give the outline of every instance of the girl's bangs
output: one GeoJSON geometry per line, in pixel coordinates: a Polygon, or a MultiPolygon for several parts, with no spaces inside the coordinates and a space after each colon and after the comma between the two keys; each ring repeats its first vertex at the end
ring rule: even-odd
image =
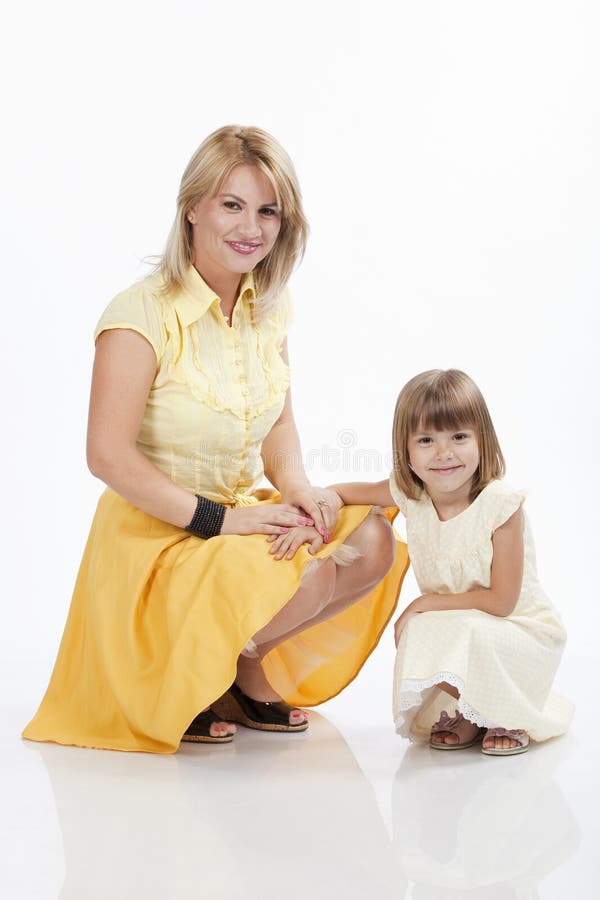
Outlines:
{"type": "Polygon", "coordinates": [[[449,384],[431,386],[415,405],[411,419],[411,433],[416,433],[422,430],[434,430],[438,431],[453,430],[467,427],[474,428],[476,424],[476,417],[473,406],[468,397],[460,396],[449,384]]]}

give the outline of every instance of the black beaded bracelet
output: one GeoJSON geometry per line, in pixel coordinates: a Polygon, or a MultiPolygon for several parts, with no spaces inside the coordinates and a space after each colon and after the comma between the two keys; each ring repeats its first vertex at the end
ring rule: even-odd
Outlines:
{"type": "Polygon", "coordinates": [[[226,510],[225,506],[221,504],[210,500],[200,495],[196,495],[197,499],[197,506],[195,512],[191,521],[185,530],[199,537],[206,539],[216,536],[220,534],[226,510]]]}

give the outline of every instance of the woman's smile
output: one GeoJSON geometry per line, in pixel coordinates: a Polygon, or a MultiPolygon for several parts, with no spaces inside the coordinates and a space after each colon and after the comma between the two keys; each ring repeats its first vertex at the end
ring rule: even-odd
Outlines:
{"type": "Polygon", "coordinates": [[[226,242],[231,249],[238,253],[245,255],[250,255],[256,251],[261,245],[258,241],[253,243],[241,241],[234,241],[228,240],[226,242]]]}

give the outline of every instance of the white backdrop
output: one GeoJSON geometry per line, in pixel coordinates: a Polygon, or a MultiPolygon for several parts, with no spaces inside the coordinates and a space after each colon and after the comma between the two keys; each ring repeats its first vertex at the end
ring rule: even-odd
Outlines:
{"type": "MultiPolygon", "coordinates": [[[[595,2],[510,0],[506,2],[310,2],[303,4],[136,0],[23,2],[4,19],[0,68],[7,95],[2,120],[3,373],[3,623],[0,652],[9,670],[20,660],[21,683],[36,703],[55,655],[87,531],[101,486],[86,470],[84,446],[94,326],[109,298],[145,273],[141,258],[162,248],[173,214],[179,178],[194,149],[209,132],[227,123],[257,124],[281,140],[296,163],[312,228],[309,252],[292,281],[297,316],[290,340],[296,415],[314,482],[382,478],[389,468],[391,420],[397,391],[409,377],[429,367],[460,366],[476,379],[487,397],[509,465],[509,481],[527,487],[542,580],[566,620],[572,638],[563,668],[567,679],[594,654],[599,617],[595,571],[598,437],[597,394],[599,198],[599,8],[595,2]]],[[[387,635],[377,658],[353,687],[353,700],[388,682],[392,639],[387,635]]]]}

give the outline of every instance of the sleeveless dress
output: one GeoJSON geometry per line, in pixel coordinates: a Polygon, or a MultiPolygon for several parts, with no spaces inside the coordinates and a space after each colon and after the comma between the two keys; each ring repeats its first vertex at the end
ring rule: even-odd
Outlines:
{"type": "MultiPolygon", "coordinates": [[[[100,498],[82,560],[60,649],[45,697],[23,736],[29,739],[96,748],[173,753],[191,720],[227,690],[235,678],[237,657],[252,636],[269,622],[297,591],[307,564],[318,565],[305,544],[292,560],[273,560],[265,535],[222,535],[206,541],[144,513],[107,487],[100,498]]],[[[130,328],[144,336],[154,348],[158,364],[137,443],[139,449],[179,486],[231,507],[279,501],[277,492],[257,488],[264,474],[260,445],[282,411],[290,373],[279,353],[291,319],[290,298],[285,290],[274,312],[259,320],[253,307],[254,289],[251,275],[243,279],[230,327],[222,312],[219,299],[191,266],[182,288],[165,295],[160,275],[152,275],[115,297],[99,320],[94,336],[107,329],[130,328]]],[[[262,663],[272,687],[292,705],[314,706],[337,694],[354,678],[377,643],[395,607],[407,562],[406,545],[398,543],[394,566],[384,580],[363,599],[328,622],[310,628],[273,650],[262,663]]],[[[369,506],[343,508],[332,540],[316,556],[346,562],[341,545],[371,511],[369,506]]],[[[391,508],[383,512],[391,522],[397,510],[391,508]]]]}
{"type": "MultiPolygon", "coordinates": [[[[511,615],[502,618],[477,609],[434,611],[413,615],[406,625],[398,646],[394,675],[393,710],[397,733],[413,739],[429,739],[431,726],[438,720],[441,709],[456,708],[469,720],[483,727],[523,728],[533,740],[542,741],[567,731],[574,709],[569,701],[550,690],[567,636],[559,616],[546,596],[537,578],[534,546],[529,523],[525,515],[523,584],[517,604],[511,615]],[[456,701],[438,687],[443,681],[456,687],[461,697],[456,701]]],[[[523,504],[524,494],[496,480],[488,484],[469,507],[450,520],[441,521],[425,490],[417,501],[407,498],[391,475],[389,489],[407,521],[409,555],[421,593],[461,593],[490,586],[493,533],[523,504]]]]}

